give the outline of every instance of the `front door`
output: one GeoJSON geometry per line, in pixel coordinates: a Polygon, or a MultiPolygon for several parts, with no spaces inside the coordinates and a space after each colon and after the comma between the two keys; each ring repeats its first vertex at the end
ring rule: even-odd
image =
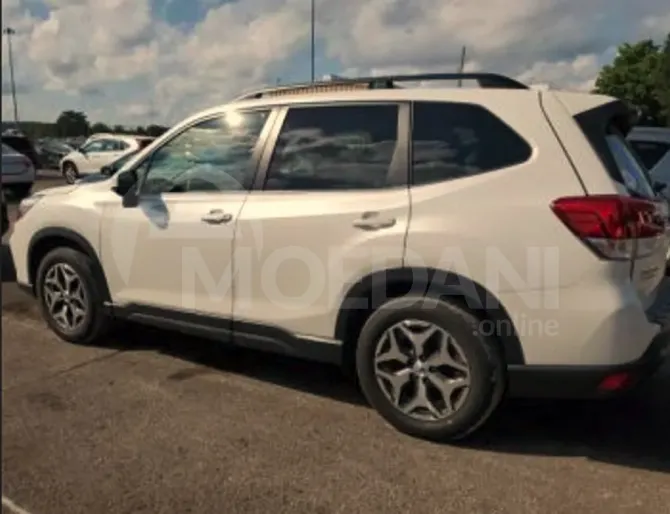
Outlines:
{"type": "Polygon", "coordinates": [[[231,279],[234,227],[247,195],[247,185],[255,170],[254,158],[262,130],[269,115],[268,111],[230,112],[193,123],[180,131],[138,165],[139,183],[138,206],[124,207],[120,202],[106,206],[102,229],[102,258],[114,304],[134,304],[229,318],[232,311],[231,279]]]}

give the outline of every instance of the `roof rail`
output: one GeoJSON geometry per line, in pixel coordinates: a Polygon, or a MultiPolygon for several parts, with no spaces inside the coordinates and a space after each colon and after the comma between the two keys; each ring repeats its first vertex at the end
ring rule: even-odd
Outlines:
{"type": "Polygon", "coordinates": [[[327,80],[267,88],[244,94],[233,101],[257,99],[268,96],[276,96],[290,94],[339,91],[357,89],[390,89],[399,88],[396,83],[401,82],[461,80],[475,80],[481,88],[502,89],[530,89],[526,85],[507,76],[490,73],[474,73],[440,73],[401,75],[394,75],[370,77],[357,77],[349,78],[334,76],[327,80]]]}

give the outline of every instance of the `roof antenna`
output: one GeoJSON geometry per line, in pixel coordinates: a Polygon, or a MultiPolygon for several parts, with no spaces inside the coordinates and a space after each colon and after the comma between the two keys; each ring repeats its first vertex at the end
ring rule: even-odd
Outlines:
{"type": "MultiPolygon", "coordinates": [[[[462,48],[460,63],[458,73],[461,74],[464,72],[464,68],[466,55],[466,48],[464,45],[462,48]]],[[[458,78],[458,88],[462,88],[463,83],[462,78],[458,78]]]]}

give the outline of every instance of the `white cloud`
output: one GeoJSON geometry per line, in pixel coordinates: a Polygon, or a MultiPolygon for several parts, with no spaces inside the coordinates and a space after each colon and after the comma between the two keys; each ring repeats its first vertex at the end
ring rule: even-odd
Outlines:
{"type": "MultiPolygon", "coordinates": [[[[173,122],[195,110],[220,103],[250,87],[273,81],[278,76],[290,81],[287,70],[309,70],[309,0],[240,0],[232,2],[197,0],[199,10],[204,8],[207,14],[199,20],[170,25],[163,17],[169,6],[171,14],[183,8],[181,1],[164,0],[161,7],[149,0],[2,0],[3,24],[12,26],[17,32],[13,39],[17,66],[17,82],[26,91],[21,96],[26,118],[50,119],[66,108],[85,108],[93,118],[114,123],[173,122]],[[41,1],[48,8],[46,17],[34,8],[41,1]]],[[[631,3],[602,0],[490,0],[317,0],[319,47],[327,56],[330,73],[377,74],[386,72],[449,71],[457,69],[461,45],[468,48],[467,69],[502,72],[528,81],[589,90],[600,66],[612,58],[614,48],[622,42],[648,37],[661,38],[670,30],[670,4],[665,0],[637,0],[631,3]]],[[[3,101],[3,116],[12,108],[3,101]]]]}

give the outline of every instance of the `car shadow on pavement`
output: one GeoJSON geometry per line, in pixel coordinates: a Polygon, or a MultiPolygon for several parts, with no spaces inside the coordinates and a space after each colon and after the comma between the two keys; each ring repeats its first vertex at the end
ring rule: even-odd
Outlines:
{"type": "MultiPolygon", "coordinates": [[[[488,424],[463,445],[469,448],[501,453],[557,457],[580,457],[623,466],[670,473],[670,369],[666,369],[662,374],[650,382],[633,397],[609,401],[506,401],[488,424]]],[[[121,349],[131,351],[139,349],[152,350],[197,365],[189,366],[167,378],[178,381],[187,380],[206,373],[226,372],[238,374],[301,391],[356,405],[367,405],[356,385],[345,377],[339,368],[288,357],[228,346],[133,325],[126,325],[115,339],[123,342],[121,349]]]]}

